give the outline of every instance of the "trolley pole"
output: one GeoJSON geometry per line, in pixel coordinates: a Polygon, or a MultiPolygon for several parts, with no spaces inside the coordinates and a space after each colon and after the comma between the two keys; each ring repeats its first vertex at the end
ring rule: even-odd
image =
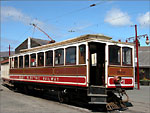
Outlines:
{"type": "Polygon", "coordinates": [[[138,44],[137,31],[137,25],[135,25],[135,36],[136,40],[135,38],[136,44],[136,50],[137,64],[137,82],[138,90],[140,90],[139,76],[139,65],[138,52],[138,44]]]}

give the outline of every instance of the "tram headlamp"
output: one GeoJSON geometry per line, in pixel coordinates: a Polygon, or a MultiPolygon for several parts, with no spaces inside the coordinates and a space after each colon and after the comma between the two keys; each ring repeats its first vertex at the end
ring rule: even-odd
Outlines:
{"type": "Polygon", "coordinates": [[[121,77],[119,76],[115,76],[114,79],[114,83],[116,84],[120,84],[121,82],[121,77]]]}

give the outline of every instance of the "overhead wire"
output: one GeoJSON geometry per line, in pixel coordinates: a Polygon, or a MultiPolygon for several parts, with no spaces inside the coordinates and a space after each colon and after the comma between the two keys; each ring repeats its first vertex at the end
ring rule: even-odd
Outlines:
{"type": "MultiPolygon", "coordinates": [[[[123,16],[116,17],[112,19],[109,19],[113,21],[127,16],[129,15],[125,15],[123,16]]],[[[99,24],[101,24],[101,25],[105,23],[103,22],[98,23],[94,24],[93,24],[87,27],[95,26],[99,26],[99,24]]],[[[131,12],[133,13],[128,13],[131,14],[135,14],[137,12],[131,12]]],[[[80,28],[80,30],[81,30],[81,29],[80,28]]]]}
{"type": "Polygon", "coordinates": [[[35,30],[35,25],[33,28],[32,38],[33,38],[35,30]]]}
{"type": "MultiPolygon", "coordinates": [[[[91,8],[91,7],[99,5],[106,2],[106,0],[102,0],[102,1],[91,5],[87,7],[82,8],[72,11],[66,13],[61,15],[54,18],[52,18],[44,20],[44,22],[46,22],[50,20],[52,20],[63,17],[64,16],[69,15],[74,13],[79,12],[86,9],[91,8]]],[[[110,1],[111,0],[109,0],[109,1],[110,1]]]]}
{"type": "MultiPolygon", "coordinates": [[[[92,4],[87,7],[82,8],[69,12],[56,17],[55,18],[47,19],[44,21],[42,22],[47,22],[47,21],[55,19],[56,20],[58,18],[60,18],[64,16],[69,15],[74,13],[79,12],[86,9],[99,5],[106,2],[108,0],[102,0],[104,1],[101,1],[97,3],[92,4]]],[[[116,20],[120,18],[126,17],[127,15],[123,16],[122,16],[111,19],[112,21],[115,20],[116,20]]],[[[101,25],[105,23],[103,22],[99,23],[98,23],[88,26],[89,27],[97,25],[98,26],[100,24],[101,24],[101,25]]],[[[76,30],[71,30],[76,32],[79,30],[74,31],[76,30]]],[[[133,12],[129,14],[135,13],[136,12],[133,12]]],[[[33,37],[34,32],[34,30],[32,35],[33,37]]],[[[46,24],[44,27],[47,26],[46,24]]],[[[113,1],[111,0],[109,0],[109,1],[113,1]]],[[[82,31],[81,28],[80,31],[82,31]]],[[[84,27],[83,29],[85,29],[84,27]]]]}
{"type": "MultiPolygon", "coordinates": [[[[90,5],[87,7],[82,8],[69,12],[66,13],[61,15],[54,18],[44,20],[43,22],[48,22],[50,20],[57,20],[57,19],[62,17],[68,15],[82,11],[95,6],[100,5],[106,2],[107,1],[108,2],[109,1],[113,1],[111,0],[101,0],[100,2],[94,3],[90,5]]],[[[47,26],[49,25],[46,25],[43,27],[47,26]]]]}
{"type": "Polygon", "coordinates": [[[25,36],[25,33],[26,35],[28,31],[29,33],[29,30],[33,27],[30,26],[22,35],[17,38],[19,39],[23,39],[21,38],[25,36]]]}

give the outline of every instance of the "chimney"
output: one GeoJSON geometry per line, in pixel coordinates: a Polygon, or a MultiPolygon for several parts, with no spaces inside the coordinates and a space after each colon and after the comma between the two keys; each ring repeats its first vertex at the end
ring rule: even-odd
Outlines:
{"type": "Polygon", "coordinates": [[[28,49],[32,48],[31,47],[31,37],[28,37],[28,49]]]}

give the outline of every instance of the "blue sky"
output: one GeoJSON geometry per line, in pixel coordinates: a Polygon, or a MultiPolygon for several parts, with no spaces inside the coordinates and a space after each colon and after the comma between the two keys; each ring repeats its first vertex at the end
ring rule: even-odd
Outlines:
{"type": "MultiPolygon", "coordinates": [[[[134,27],[130,26],[136,24],[138,25],[138,35],[148,34],[150,38],[150,1],[138,0],[127,1],[115,0],[95,0],[97,1],[91,0],[86,0],[68,1],[70,0],[64,1],[59,0],[57,1],[49,1],[1,1],[1,51],[7,51],[9,43],[11,46],[11,50],[13,50],[28,37],[41,38],[39,39],[49,40],[46,35],[45,35],[37,29],[30,25],[30,23],[34,23],[46,32],[51,37],[58,42],[64,40],[78,36],[86,34],[98,34],[98,33],[102,34],[107,35],[113,38],[113,40],[117,40],[122,39],[120,40],[125,42],[126,38],[134,36],[135,32],[134,27]],[[93,4],[97,5],[93,7],[89,6],[93,4]],[[76,32],[69,32],[74,31],[76,32]]],[[[142,46],[146,46],[144,38],[141,38],[140,41],[142,46]]]]}

